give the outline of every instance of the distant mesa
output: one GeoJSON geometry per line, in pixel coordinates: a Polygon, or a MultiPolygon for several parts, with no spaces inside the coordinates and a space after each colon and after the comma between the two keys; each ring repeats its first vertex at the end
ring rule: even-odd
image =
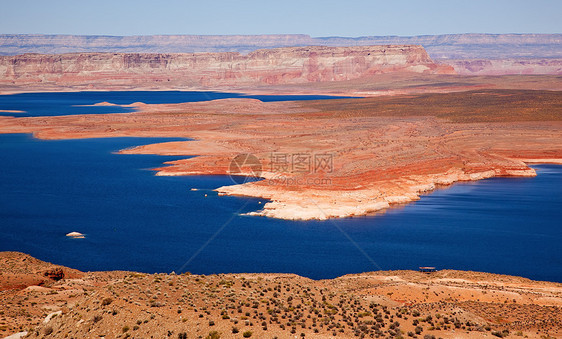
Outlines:
{"type": "Polygon", "coordinates": [[[76,239],[81,239],[85,238],[85,235],[81,233],[77,232],[71,232],[65,235],[68,237],[70,237],[76,239]]]}
{"type": "Polygon", "coordinates": [[[86,89],[107,89],[108,85],[124,88],[167,89],[187,88],[194,89],[216,89],[251,86],[294,84],[351,80],[370,77],[375,74],[401,72],[432,74],[489,75],[524,74],[562,74],[562,34],[457,34],[414,36],[372,36],[352,38],[340,37],[311,37],[304,34],[203,36],[189,35],[161,36],[102,36],[15,34],[0,34],[0,87],[9,88],[21,86],[27,90],[32,85],[51,89],[59,86],[86,89]]]}
{"type": "Polygon", "coordinates": [[[245,54],[261,49],[306,46],[329,46],[333,47],[381,45],[422,45],[433,59],[494,59],[538,57],[543,58],[562,58],[562,34],[456,34],[409,36],[315,37],[303,34],[253,35],[169,35],[125,36],[12,34],[0,34],[0,55],[13,55],[29,53],[55,54],[72,53],[199,53],[237,52],[245,54]]]}
{"type": "MultiPolygon", "coordinates": [[[[454,70],[451,66],[435,63],[421,45],[378,45],[373,46],[331,47],[320,46],[296,47],[257,50],[245,55],[238,53],[164,54],[152,53],[81,53],[56,55],[48,54],[30,54],[11,56],[0,56],[0,85],[27,85],[34,83],[75,86],[81,84],[103,86],[108,84],[124,86],[134,86],[171,87],[176,86],[198,88],[292,84],[360,79],[377,74],[399,72],[433,74],[455,74],[454,70]]],[[[139,101],[128,106],[144,106],[139,101]]]]}

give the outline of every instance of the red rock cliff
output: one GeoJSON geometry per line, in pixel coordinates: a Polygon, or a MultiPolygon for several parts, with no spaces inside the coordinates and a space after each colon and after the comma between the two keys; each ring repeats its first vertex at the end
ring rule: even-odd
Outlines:
{"type": "Polygon", "coordinates": [[[454,73],[453,67],[435,64],[421,46],[411,45],[387,45],[381,46],[347,47],[297,47],[259,50],[243,55],[235,52],[225,53],[157,54],[131,53],[83,53],[52,55],[30,54],[0,57],[0,84],[20,84],[41,82],[46,83],[69,84],[100,83],[133,85],[143,83],[174,82],[189,86],[200,87],[298,83],[347,80],[368,76],[374,74],[398,71],[424,73],[454,73]]]}
{"type": "Polygon", "coordinates": [[[494,59],[490,60],[482,59],[456,60],[444,60],[443,62],[453,67],[458,74],[467,75],[495,75],[518,74],[551,74],[562,75],[562,59],[540,59],[522,58],[520,59],[494,59]]]}

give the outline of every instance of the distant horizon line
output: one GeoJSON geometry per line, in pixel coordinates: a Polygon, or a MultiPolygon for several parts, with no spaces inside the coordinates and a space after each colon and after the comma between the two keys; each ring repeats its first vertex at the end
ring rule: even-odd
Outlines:
{"type": "Polygon", "coordinates": [[[193,36],[210,37],[214,36],[218,37],[237,36],[300,36],[312,38],[359,38],[382,37],[413,37],[436,36],[472,35],[490,35],[494,36],[501,35],[562,35],[562,33],[535,33],[531,32],[521,33],[489,33],[468,32],[464,33],[453,33],[431,34],[405,35],[367,35],[353,36],[337,35],[315,36],[304,33],[279,33],[243,34],[140,34],[136,35],[92,34],[57,33],[0,33],[0,36],[80,36],[103,37],[137,37],[160,36],[193,36]]]}

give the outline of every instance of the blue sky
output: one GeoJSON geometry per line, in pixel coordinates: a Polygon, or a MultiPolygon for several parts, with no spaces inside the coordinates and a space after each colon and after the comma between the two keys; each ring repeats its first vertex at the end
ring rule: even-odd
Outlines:
{"type": "Polygon", "coordinates": [[[0,34],[18,33],[131,35],[168,34],[267,34],[300,33],[318,36],[417,35],[455,33],[562,33],[562,0],[425,0],[421,1],[407,0],[355,0],[341,1],[323,0],[319,1],[293,0],[277,1],[259,0],[216,1],[144,0],[99,0],[93,1],[71,0],[0,0],[0,34]]]}

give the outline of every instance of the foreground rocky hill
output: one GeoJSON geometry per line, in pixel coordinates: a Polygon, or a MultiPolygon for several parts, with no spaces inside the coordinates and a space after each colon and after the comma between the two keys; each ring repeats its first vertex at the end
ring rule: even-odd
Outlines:
{"type": "Polygon", "coordinates": [[[336,279],[316,281],[290,274],[223,274],[206,276],[189,274],[150,274],[130,272],[81,272],[40,261],[25,254],[14,252],[0,252],[0,302],[3,306],[0,318],[0,336],[15,334],[32,338],[301,338],[411,337],[416,338],[479,338],[483,337],[542,338],[562,336],[562,284],[534,281],[524,278],[484,273],[445,270],[431,273],[408,271],[382,271],[344,276],[336,279]],[[53,277],[52,272],[62,273],[53,277]]]}
{"type": "Polygon", "coordinates": [[[92,84],[145,84],[178,82],[185,86],[201,87],[210,86],[228,86],[301,83],[351,80],[376,74],[401,71],[405,72],[438,74],[455,72],[450,66],[435,64],[421,46],[409,46],[387,45],[382,46],[348,47],[301,47],[258,50],[246,55],[235,53],[150,54],[128,53],[88,53],[53,55],[30,54],[0,57],[0,84],[21,85],[39,83],[52,83],[69,85],[92,84]]]}

